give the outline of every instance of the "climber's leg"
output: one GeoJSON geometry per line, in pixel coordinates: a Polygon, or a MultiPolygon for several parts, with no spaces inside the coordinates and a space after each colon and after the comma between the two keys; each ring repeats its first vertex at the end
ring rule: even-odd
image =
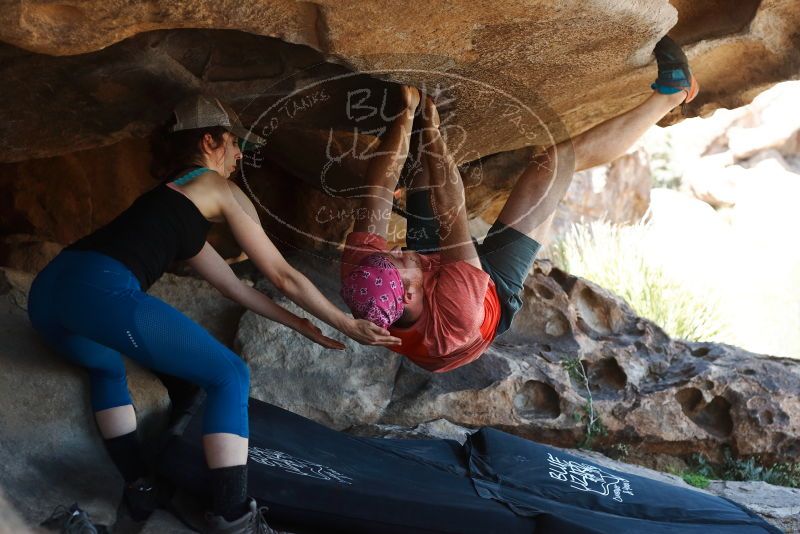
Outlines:
{"type": "Polygon", "coordinates": [[[656,45],[655,53],[658,64],[658,77],[652,87],[655,91],[642,103],[624,114],[606,121],[571,139],[551,147],[537,157],[523,172],[514,186],[504,207],[480,249],[482,264],[497,283],[499,295],[503,295],[503,312],[498,334],[510,326],[511,320],[521,305],[520,295],[523,283],[533,264],[535,256],[548,233],[557,205],[566,193],[574,172],[612,161],[622,155],[650,128],[676,106],[695,97],[699,87],[690,70],[685,55],[671,39],[665,37],[656,45]]]}
{"type": "Polygon", "coordinates": [[[544,237],[549,226],[546,222],[552,215],[571,182],[573,172],[610,162],[624,154],[646,131],[680,103],[694,99],[700,87],[692,74],[685,56],[678,45],[667,36],[659,41],[654,51],[658,66],[658,77],[652,85],[654,92],[642,103],[621,115],[604,122],[568,140],[551,147],[533,161],[523,172],[510,194],[507,202],[497,220],[540,242],[544,237]]]}

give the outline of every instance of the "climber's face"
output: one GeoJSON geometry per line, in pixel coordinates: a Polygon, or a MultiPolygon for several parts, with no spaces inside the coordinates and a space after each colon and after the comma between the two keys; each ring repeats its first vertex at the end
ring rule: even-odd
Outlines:
{"type": "Polygon", "coordinates": [[[404,286],[404,311],[400,321],[398,321],[397,326],[406,326],[414,323],[421,315],[424,307],[423,290],[423,277],[422,262],[419,253],[409,250],[403,250],[399,247],[395,247],[385,254],[398,270],[404,286]]]}
{"type": "Polygon", "coordinates": [[[238,142],[239,141],[237,136],[228,132],[223,132],[221,143],[216,143],[210,134],[205,135],[202,142],[207,167],[217,172],[223,177],[228,178],[235,173],[238,162],[243,157],[238,142]]]}

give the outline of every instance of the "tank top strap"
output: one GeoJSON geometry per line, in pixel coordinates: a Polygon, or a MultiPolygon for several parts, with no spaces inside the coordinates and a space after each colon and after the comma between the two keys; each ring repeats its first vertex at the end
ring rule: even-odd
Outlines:
{"type": "Polygon", "coordinates": [[[193,170],[174,180],[170,181],[170,183],[174,183],[181,186],[184,185],[196,177],[204,172],[208,171],[209,169],[205,167],[200,167],[193,170]]]}

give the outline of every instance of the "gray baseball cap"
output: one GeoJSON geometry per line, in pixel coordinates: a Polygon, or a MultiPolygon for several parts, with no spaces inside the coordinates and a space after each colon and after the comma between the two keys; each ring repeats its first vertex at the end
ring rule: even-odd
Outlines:
{"type": "Polygon", "coordinates": [[[184,99],[176,105],[174,112],[176,119],[176,124],[171,128],[171,132],[208,127],[220,126],[249,144],[261,145],[266,143],[265,139],[253,133],[244,127],[236,114],[231,108],[214,97],[197,94],[184,99]]]}

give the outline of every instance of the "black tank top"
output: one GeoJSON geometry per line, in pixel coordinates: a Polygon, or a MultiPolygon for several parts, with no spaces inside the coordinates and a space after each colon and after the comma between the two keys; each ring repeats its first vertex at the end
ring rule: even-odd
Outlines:
{"type": "MultiPolygon", "coordinates": [[[[89,250],[102,253],[119,261],[129,268],[139,281],[143,292],[147,290],[164,272],[174,259],[182,260],[193,257],[202,249],[211,224],[190,199],[181,193],[167,186],[168,182],[164,182],[137,198],[132,205],[109,223],[65,248],[65,250],[89,250]]],[[[182,184],[208,169],[197,168],[175,181],[182,184]]]]}

